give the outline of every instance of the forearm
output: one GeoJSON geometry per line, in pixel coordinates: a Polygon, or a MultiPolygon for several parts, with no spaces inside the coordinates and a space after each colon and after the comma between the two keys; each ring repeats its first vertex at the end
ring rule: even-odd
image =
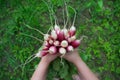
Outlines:
{"type": "Polygon", "coordinates": [[[98,80],[98,79],[95,75],[84,62],[79,58],[75,63],[74,63],[77,68],[79,73],[81,76],[83,80],[98,80]]]}
{"type": "Polygon", "coordinates": [[[31,79],[32,80],[45,80],[46,79],[47,69],[49,65],[50,64],[42,60],[41,61],[38,65],[38,66],[35,71],[31,79]]]}

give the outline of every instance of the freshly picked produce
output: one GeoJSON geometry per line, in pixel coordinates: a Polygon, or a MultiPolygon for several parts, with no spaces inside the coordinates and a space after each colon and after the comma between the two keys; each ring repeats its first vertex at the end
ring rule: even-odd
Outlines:
{"type": "Polygon", "coordinates": [[[66,1],[65,4],[65,10],[63,9],[63,19],[64,25],[57,25],[59,24],[56,17],[54,12],[52,8],[49,7],[47,3],[43,0],[47,6],[49,10],[49,13],[53,12],[52,13],[54,14],[50,14],[51,23],[51,26],[46,34],[45,34],[39,30],[35,28],[31,27],[28,24],[27,26],[24,22],[23,24],[28,28],[36,31],[44,36],[44,40],[39,39],[36,37],[22,33],[20,34],[31,37],[43,43],[42,47],[41,47],[37,53],[32,55],[29,57],[28,58],[23,65],[27,64],[28,63],[34,59],[34,58],[39,57],[43,57],[47,55],[48,54],[54,55],[59,54],[61,54],[61,58],[66,54],[69,52],[73,51],[77,48],[78,48],[80,44],[82,39],[84,39],[82,38],[87,36],[83,36],[79,39],[76,38],[76,27],[74,26],[76,17],[76,13],[75,9],[70,6],[67,6],[66,1]],[[72,9],[73,10],[75,14],[72,22],[72,25],[68,25],[69,18],[68,7],[72,9]],[[51,20],[52,16],[51,15],[53,15],[55,23],[53,26],[52,19],[51,20]],[[66,11],[66,16],[65,18],[65,13],[64,11],[66,11]]]}

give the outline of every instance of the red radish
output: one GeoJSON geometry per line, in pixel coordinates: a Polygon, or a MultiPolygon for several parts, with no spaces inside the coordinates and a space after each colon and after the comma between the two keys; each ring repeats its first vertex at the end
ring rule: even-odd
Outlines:
{"type": "Polygon", "coordinates": [[[75,34],[73,37],[72,35],[71,39],[70,37],[71,41],[74,41],[76,38],[75,34]]]}
{"type": "Polygon", "coordinates": [[[53,39],[57,39],[57,35],[55,30],[52,30],[51,35],[51,36],[53,39]]]}
{"type": "Polygon", "coordinates": [[[61,47],[60,49],[59,47],[59,53],[61,54],[65,54],[66,53],[66,49],[61,47]]]}
{"type": "Polygon", "coordinates": [[[36,57],[42,57],[48,54],[48,51],[44,50],[41,51],[36,54],[36,57]]]}
{"type": "Polygon", "coordinates": [[[57,37],[60,32],[60,30],[55,30],[57,34],[57,37]]]}
{"type": "Polygon", "coordinates": [[[68,38],[67,40],[70,44],[72,42],[71,39],[72,38],[68,38]]]}
{"type": "Polygon", "coordinates": [[[64,32],[63,31],[59,31],[58,33],[57,31],[57,36],[59,41],[62,41],[64,38],[64,32]]]}
{"type": "Polygon", "coordinates": [[[49,53],[52,54],[56,54],[57,52],[57,48],[55,46],[51,46],[49,49],[49,53]]]}
{"type": "Polygon", "coordinates": [[[64,34],[68,33],[68,31],[65,27],[63,30],[64,34]]]}
{"type": "Polygon", "coordinates": [[[51,38],[49,41],[50,46],[51,45],[53,44],[53,40],[51,38]]]}
{"type": "Polygon", "coordinates": [[[46,46],[45,47],[44,45],[43,50],[48,50],[50,48],[46,46]]]}
{"type": "Polygon", "coordinates": [[[70,36],[67,29],[65,29],[67,28],[63,29],[64,35],[66,39],[70,36]]]}
{"type": "Polygon", "coordinates": [[[67,48],[67,51],[73,51],[74,50],[73,46],[69,45],[67,48]]]}
{"type": "Polygon", "coordinates": [[[68,41],[64,40],[61,42],[61,46],[63,47],[67,47],[68,45],[68,41]]]}
{"type": "Polygon", "coordinates": [[[80,44],[80,40],[75,40],[70,44],[75,48],[77,48],[80,44]]]}
{"type": "Polygon", "coordinates": [[[76,36],[75,35],[71,37],[66,40],[70,43],[76,39],[76,36]]]}
{"type": "Polygon", "coordinates": [[[54,44],[55,46],[59,46],[60,42],[58,41],[54,41],[54,44]]]}
{"type": "Polygon", "coordinates": [[[60,30],[60,27],[59,26],[55,24],[54,29],[55,27],[55,31],[60,30]]]}
{"type": "Polygon", "coordinates": [[[71,26],[70,30],[69,31],[70,36],[76,35],[75,34],[76,30],[75,26],[71,26]]]}
{"type": "Polygon", "coordinates": [[[44,46],[49,47],[51,45],[47,42],[49,41],[45,41],[43,45],[44,46]]]}
{"type": "Polygon", "coordinates": [[[44,40],[48,40],[50,35],[49,34],[45,34],[44,39],[44,40]]]}

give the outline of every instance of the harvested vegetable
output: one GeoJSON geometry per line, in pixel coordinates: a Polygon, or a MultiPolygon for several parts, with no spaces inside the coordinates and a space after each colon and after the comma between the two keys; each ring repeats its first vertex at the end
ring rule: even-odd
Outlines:
{"type": "Polygon", "coordinates": [[[43,43],[42,47],[38,52],[38,53],[31,58],[31,56],[26,60],[24,65],[32,60],[36,57],[43,57],[47,55],[48,54],[54,55],[59,54],[61,54],[61,58],[62,57],[66,54],[71,51],[73,51],[77,48],[78,48],[81,42],[81,40],[86,36],[81,37],[83,38],[77,39],[76,36],[76,27],[74,26],[76,15],[76,11],[72,8],[74,10],[75,14],[72,25],[71,26],[70,28],[68,25],[68,12],[67,7],[66,5],[66,10],[67,18],[66,23],[64,19],[64,23],[63,27],[60,27],[60,25],[58,25],[56,20],[57,20],[55,16],[55,24],[53,28],[53,24],[51,29],[51,26],[49,31],[48,29],[48,32],[45,34],[40,31],[37,29],[33,28],[28,25],[23,24],[30,29],[32,29],[38,32],[42,35],[44,36],[44,40],[42,41],[42,40],[35,37],[34,36],[26,35],[27,36],[31,37],[41,42],[44,42],[43,43]],[[50,34],[49,34],[50,29],[51,30],[50,34]],[[66,28],[67,27],[69,28],[66,28]]]}

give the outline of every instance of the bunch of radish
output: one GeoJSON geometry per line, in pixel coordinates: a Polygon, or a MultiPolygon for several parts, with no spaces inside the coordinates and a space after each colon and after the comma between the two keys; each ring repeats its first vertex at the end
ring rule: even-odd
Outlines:
{"type": "Polygon", "coordinates": [[[78,47],[80,45],[80,41],[82,40],[77,40],[76,37],[75,33],[76,35],[76,28],[73,26],[72,25],[70,29],[65,29],[67,28],[59,29],[61,28],[57,25],[55,25],[53,31],[52,29],[50,34],[45,34],[44,38],[43,49],[37,53],[37,57],[42,57],[48,54],[55,55],[56,54],[60,54],[65,55],[67,52],[74,51],[74,49],[78,47]]]}
{"type": "MultiPolygon", "coordinates": [[[[72,25],[70,26],[72,27],[66,28],[66,27],[68,23],[68,15],[69,17],[68,12],[67,8],[68,9],[66,2],[65,1],[66,11],[67,18],[66,23],[64,18],[64,26],[64,28],[63,26],[62,30],[60,26],[56,24],[56,15],[55,18],[55,23],[54,27],[52,27],[50,34],[43,34],[44,36],[44,41],[42,46],[43,46],[42,50],[39,51],[36,55],[36,57],[42,57],[48,54],[54,55],[56,54],[60,54],[64,56],[66,54],[71,51],[75,51],[73,50],[79,46],[81,41],[85,36],[82,36],[81,39],[76,39],[76,27],[74,25],[76,17],[76,13],[75,9],[73,9],[71,6],[70,8],[74,10],[75,13],[75,14],[72,25]]],[[[64,12],[62,13],[64,14],[64,12]]],[[[64,15],[62,16],[64,17],[64,15]]]]}
{"type": "MultiPolygon", "coordinates": [[[[66,54],[68,54],[68,52],[74,51],[75,48],[79,47],[81,40],[85,37],[87,36],[83,36],[79,39],[76,39],[76,30],[75,26],[71,26],[70,29],[66,29],[65,26],[62,30],[58,25],[55,25],[53,29],[52,29],[50,34],[44,34],[40,31],[36,29],[31,27],[28,25],[25,26],[31,29],[33,29],[44,35],[44,41],[41,40],[33,36],[28,35],[24,34],[21,35],[23,35],[31,37],[41,42],[43,42],[43,44],[39,51],[37,52],[39,53],[34,54],[27,58],[28,59],[24,62],[26,63],[24,63],[19,66],[23,66],[23,69],[25,65],[33,60],[37,57],[42,57],[47,55],[48,54],[54,55],[59,54],[63,55],[61,57],[61,64],[62,62],[62,57],[66,54]]],[[[17,66],[16,70],[18,68],[17,66]]]]}
{"type": "MultiPolygon", "coordinates": [[[[48,54],[54,55],[59,54],[63,55],[61,56],[61,60],[62,58],[65,54],[67,54],[72,51],[74,51],[78,46],[79,48],[80,43],[83,38],[83,37],[87,37],[85,36],[83,36],[79,39],[76,38],[76,27],[74,25],[76,17],[76,12],[71,6],[70,8],[74,10],[75,14],[72,25],[70,26],[72,27],[66,28],[66,27],[68,23],[69,19],[68,21],[68,12],[67,7],[65,2],[66,10],[67,19],[65,23],[65,18],[64,21],[64,26],[61,30],[61,27],[58,25],[57,24],[56,17],[54,17],[55,19],[55,23],[54,27],[52,24],[52,29],[50,26],[51,33],[50,31],[50,34],[48,34],[49,30],[48,30],[47,34],[42,33],[41,31],[35,28],[28,26],[30,25],[23,24],[30,29],[32,29],[38,32],[44,36],[44,41],[43,41],[40,39],[39,39],[36,37],[22,33],[21,34],[26,36],[31,37],[43,43],[42,47],[43,48],[39,50],[38,53],[34,54],[29,57],[28,58],[25,62],[25,63],[21,65],[21,66],[26,64],[30,62],[37,57],[42,57],[47,55],[48,54]]],[[[47,3],[43,0],[43,3],[44,1],[47,6],[48,6],[47,3]]],[[[52,23],[52,19],[51,22],[52,23]]],[[[49,10],[49,7],[48,8],[49,10]]]]}

